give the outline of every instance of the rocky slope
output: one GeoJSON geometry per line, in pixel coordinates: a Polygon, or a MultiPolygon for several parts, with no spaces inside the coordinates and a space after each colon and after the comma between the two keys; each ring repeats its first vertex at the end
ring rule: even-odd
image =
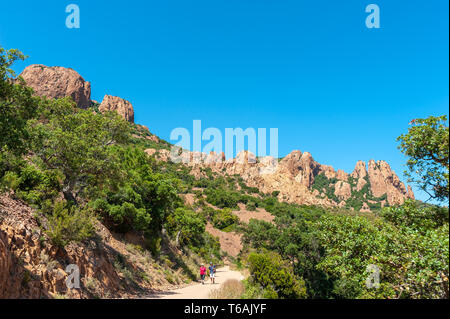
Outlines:
{"type": "MultiPolygon", "coordinates": [[[[166,267],[164,263],[160,265],[148,252],[139,248],[141,243],[139,236],[129,233],[122,237],[109,231],[99,222],[96,226],[96,236],[91,240],[81,243],[71,243],[63,248],[53,245],[46,234],[41,229],[37,212],[22,201],[15,198],[13,193],[5,194],[0,194],[0,299],[9,298],[33,299],[52,298],[136,298],[162,290],[173,289],[184,285],[180,282],[187,280],[187,275],[166,267]],[[68,288],[66,282],[68,275],[66,268],[70,264],[78,265],[80,272],[80,289],[68,288]]],[[[181,255],[172,246],[166,245],[164,250],[171,250],[174,255],[181,255]]]]}
{"type": "MultiPolygon", "coordinates": [[[[279,192],[278,198],[283,201],[300,204],[311,205],[319,205],[329,207],[337,206],[364,211],[368,211],[388,205],[396,205],[401,204],[408,198],[415,199],[411,188],[404,185],[395,173],[385,161],[369,161],[367,169],[364,162],[358,161],[353,172],[349,174],[341,170],[336,171],[333,167],[316,162],[309,152],[302,152],[297,150],[292,152],[279,161],[271,157],[256,158],[253,154],[246,152],[239,153],[235,159],[225,160],[224,155],[215,153],[203,154],[196,152],[184,152],[180,159],[192,168],[192,174],[198,178],[202,176],[202,171],[206,166],[219,174],[232,176],[236,174],[240,175],[250,187],[256,187],[266,193],[279,192]]],[[[146,152],[150,155],[154,155],[157,159],[166,161],[171,160],[170,152],[166,150],[157,151],[149,148],[146,152]]]]}
{"type": "MultiPolygon", "coordinates": [[[[217,154],[185,153],[183,161],[192,167],[192,173],[198,177],[201,175],[201,169],[207,167],[221,174],[240,175],[249,186],[258,188],[264,192],[279,192],[278,198],[284,201],[308,205],[337,206],[366,211],[388,205],[402,204],[406,198],[415,198],[411,188],[404,185],[385,161],[369,161],[368,165],[361,161],[357,162],[354,171],[350,174],[327,165],[323,165],[315,161],[309,152],[294,151],[279,161],[271,157],[257,158],[249,152],[242,152],[234,159],[225,161],[224,154],[217,154]]],[[[75,70],[59,67],[48,67],[41,65],[31,65],[24,70],[21,75],[27,84],[33,88],[36,94],[56,98],[71,96],[79,107],[83,107],[96,104],[90,100],[90,85],[75,70]]],[[[134,111],[131,103],[119,97],[105,95],[101,104],[97,105],[100,112],[115,111],[127,121],[134,123],[134,111]]],[[[170,153],[166,150],[146,149],[147,153],[161,160],[170,160],[170,153]]],[[[159,139],[154,136],[145,136],[158,144],[159,139]]]]}

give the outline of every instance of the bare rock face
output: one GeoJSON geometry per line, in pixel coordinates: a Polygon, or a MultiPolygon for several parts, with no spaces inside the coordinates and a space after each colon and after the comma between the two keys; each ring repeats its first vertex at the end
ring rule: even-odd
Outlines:
{"type": "Polygon", "coordinates": [[[365,162],[361,161],[358,161],[356,165],[354,170],[351,175],[354,178],[364,178],[367,174],[366,166],[365,162]]]}
{"type": "Polygon", "coordinates": [[[397,175],[391,169],[388,163],[384,161],[380,161],[376,162],[372,159],[368,164],[368,174],[371,186],[371,191],[375,197],[379,197],[387,193],[387,200],[390,205],[403,204],[405,198],[414,198],[411,188],[407,190],[404,184],[399,179],[397,175]]]}
{"type": "Polygon", "coordinates": [[[347,181],[349,175],[345,172],[343,170],[339,169],[336,174],[336,178],[339,180],[343,181],[347,181]]]}
{"type": "Polygon", "coordinates": [[[105,95],[103,100],[99,107],[99,111],[103,113],[109,111],[115,111],[128,122],[134,123],[134,110],[132,104],[128,101],[124,99],[115,96],[105,95]]]}
{"type": "Polygon", "coordinates": [[[113,296],[120,297],[121,281],[113,265],[114,256],[111,249],[105,249],[106,245],[98,244],[72,243],[63,248],[53,245],[39,227],[33,216],[34,210],[22,202],[4,194],[0,194],[0,299],[29,299],[53,298],[57,294],[63,294],[69,298],[88,298],[89,292],[85,289],[69,289],[65,283],[67,277],[66,266],[73,263],[79,267],[81,280],[85,285],[87,277],[95,281],[100,295],[109,292],[113,296]]]}
{"type": "Polygon", "coordinates": [[[77,72],[70,68],[58,67],[49,67],[42,65],[29,65],[20,75],[25,81],[26,85],[32,88],[37,96],[45,96],[49,98],[55,98],[72,97],[79,108],[87,108],[90,104],[91,86],[89,82],[85,81],[77,72]]]}
{"type": "Polygon", "coordinates": [[[299,166],[300,172],[296,175],[296,180],[307,187],[311,187],[314,182],[314,178],[320,171],[321,165],[314,160],[312,156],[309,152],[304,152],[300,159],[299,166]]]}
{"type": "Polygon", "coordinates": [[[328,179],[336,178],[337,176],[337,174],[332,166],[326,165],[321,165],[321,170],[328,179]]]}
{"type": "Polygon", "coordinates": [[[367,183],[366,179],[362,178],[359,178],[357,183],[356,190],[359,191],[364,187],[367,183]]]}
{"type": "Polygon", "coordinates": [[[0,298],[4,298],[3,293],[6,289],[10,278],[10,271],[12,264],[11,258],[11,254],[9,250],[7,236],[4,231],[0,230],[0,298]]]}
{"type": "Polygon", "coordinates": [[[297,150],[293,151],[281,160],[280,164],[285,170],[295,176],[298,172],[298,165],[303,152],[297,150]]]}
{"type": "MultiPolygon", "coordinates": [[[[280,163],[281,168],[288,174],[293,175],[296,181],[304,186],[309,187],[314,183],[314,178],[321,170],[321,165],[315,161],[309,152],[303,153],[299,151],[293,151],[284,158],[280,163]]],[[[328,167],[328,172],[332,174],[332,173],[328,167]]]]}
{"type": "Polygon", "coordinates": [[[408,185],[407,188],[407,198],[411,199],[415,199],[415,197],[412,189],[411,186],[408,185]]]}
{"type": "Polygon", "coordinates": [[[351,187],[349,183],[342,181],[338,181],[335,185],[335,194],[339,199],[346,200],[351,197],[351,187]]]}

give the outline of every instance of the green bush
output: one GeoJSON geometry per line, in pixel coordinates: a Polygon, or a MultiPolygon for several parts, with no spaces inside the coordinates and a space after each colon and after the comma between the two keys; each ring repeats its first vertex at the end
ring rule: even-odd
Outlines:
{"type": "Polygon", "coordinates": [[[251,211],[256,211],[257,206],[255,202],[251,201],[252,202],[248,202],[246,205],[246,210],[251,211]]]}
{"type": "Polygon", "coordinates": [[[1,181],[2,188],[4,188],[12,190],[17,190],[19,187],[20,183],[20,179],[18,175],[15,172],[9,171],[7,172],[6,172],[1,181]]]}
{"type": "Polygon", "coordinates": [[[211,204],[220,208],[233,208],[233,209],[238,207],[237,205],[240,200],[241,196],[238,192],[231,191],[224,189],[207,189],[205,191],[206,197],[206,201],[211,204]]]}
{"type": "Polygon", "coordinates": [[[87,239],[93,236],[94,232],[93,220],[94,220],[92,213],[88,210],[75,207],[61,201],[54,204],[52,215],[48,216],[46,233],[54,244],[63,247],[72,241],[79,242],[87,239]]]}
{"type": "Polygon", "coordinates": [[[295,299],[305,298],[307,297],[305,285],[303,279],[295,277],[287,263],[277,254],[273,252],[266,252],[264,253],[251,253],[248,258],[249,268],[252,282],[260,285],[263,290],[263,297],[270,299],[286,298],[295,299]]]}
{"type": "Polygon", "coordinates": [[[431,206],[420,208],[418,203],[412,200],[408,200],[401,206],[384,208],[381,213],[381,217],[397,226],[410,228],[422,232],[438,228],[449,222],[449,211],[447,207],[431,206]]]}
{"type": "Polygon", "coordinates": [[[212,220],[214,227],[215,227],[222,230],[230,226],[238,223],[239,219],[236,215],[234,215],[230,209],[225,208],[219,211],[213,216],[212,220]]]}

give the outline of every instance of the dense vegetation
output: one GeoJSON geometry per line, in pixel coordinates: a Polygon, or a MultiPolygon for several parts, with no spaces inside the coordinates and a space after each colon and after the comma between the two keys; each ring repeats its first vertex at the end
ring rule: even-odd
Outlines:
{"type": "MultiPolygon", "coordinates": [[[[250,246],[250,250],[266,256],[263,260],[270,260],[275,252],[286,262],[285,266],[293,273],[298,281],[304,280],[308,298],[449,298],[449,207],[441,207],[408,200],[401,206],[387,207],[370,214],[355,213],[360,206],[362,196],[372,197],[367,184],[359,192],[353,193],[346,205],[357,209],[353,211],[340,210],[336,211],[278,203],[266,208],[276,216],[274,224],[252,219],[244,232],[244,242],[250,246]]],[[[448,125],[445,117],[413,120],[414,125],[407,134],[400,137],[402,151],[408,156],[409,176],[435,199],[448,203],[448,125]]],[[[247,284],[252,292],[256,291],[262,296],[283,297],[269,294],[272,290],[279,291],[276,282],[269,282],[259,274],[259,261],[251,252],[247,259],[252,275],[247,284]]],[[[333,197],[330,185],[335,182],[320,174],[312,187],[333,197]]],[[[264,266],[269,268],[274,264],[266,261],[264,266]]]]}
{"type": "MultiPolygon", "coordinates": [[[[275,225],[263,221],[251,220],[245,232],[244,241],[256,251],[262,254],[266,251],[275,252],[282,257],[298,280],[304,280],[309,298],[448,298],[448,281],[449,243],[448,208],[431,207],[421,208],[417,202],[409,201],[402,206],[386,208],[379,214],[371,216],[357,216],[340,213],[331,213],[319,208],[307,207],[282,207],[271,210],[276,214],[275,225]],[[370,274],[366,268],[370,265],[375,265],[380,271],[380,287],[376,289],[366,287],[366,281],[370,274]]],[[[257,274],[253,273],[253,280],[264,287],[257,274]]],[[[255,262],[249,257],[250,270],[255,262]]]]}
{"type": "MultiPolygon", "coordinates": [[[[14,61],[25,58],[19,51],[0,49],[0,109],[1,113],[0,156],[0,185],[3,191],[8,190],[37,209],[39,213],[36,217],[44,230],[56,245],[64,246],[73,241],[84,241],[95,234],[95,219],[99,220],[111,230],[120,233],[132,231],[141,233],[145,236],[148,248],[157,256],[160,251],[164,230],[183,247],[189,247],[207,260],[220,258],[220,248],[217,241],[205,232],[205,219],[186,208],[178,194],[188,188],[187,183],[193,183],[186,168],[176,164],[157,162],[145,153],[144,149],[155,144],[154,140],[146,139],[150,134],[136,125],[127,122],[114,113],[99,114],[94,107],[85,110],[76,108],[75,103],[69,98],[55,100],[33,97],[32,90],[24,86],[20,79],[14,81],[14,74],[10,68],[14,61]]],[[[159,148],[168,148],[166,141],[159,141],[159,148]]]]}
{"type": "MultiPolygon", "coordinates": [[[[447,208],[410,201],[401,206],[381,208],[379,204],[372,204],[373,213],[358,214],[364,199],[384,200],[371,195],[369,182],[359,191],[354,191],[343,209],[327,209],[278,202],[278,191],[266,195],[256,188],[247,186],[241,177],[216,174],[209,168],[201,169],[201,178],[194,178],[190,173],[190,168],[181,164],[159,161],[143,152],[145,148],[168,149],[169,143],[149,138],[151,134],[136,125],[128,123],[113,113],[99,114],[97,104],[86,110],[78,109],[70,99],[49,100],[32,96],[32,91],[19,80],[15,80],[11,67],[14,61],[25,58],[19,51],[0,49],[0,190],[7,191],[37,209],[36,217],[43,229],[56,245],[63,247],[72,241],[83,241],[95,235],[97,219],[112,231],[119,233],[136,232],[144,236],[147,248],[157,258],[166,234],[182,249],[189,249],[203,258],[217,262],[221,256],[219,242],[205,231],[207,223],[221,230],[243,232],[244,249],[235,263],[249,268],[250,276],[245,282],[245,298],[449,298],[449,214],[447,208]],[[260,208],[276,216],[273,223],[252,219],[248,225],[242,224],[232,212],[243,205],[252,212],[260,208]],[[196,197],[193,206],[184,204],[179,195],[190,193],[196,197]],[[379,286],[367,285],[374,277],[373,269],[379,269],[379,286]]],[[[445,117],[416,120],[409,133],[400,137],[402,150],[407,156],[411,177],[436,199],[448,202],[448,128],[445,117]]],[[[312,187],[337,202],[333,186],[337,181],[318,174],[312,187]]]]}

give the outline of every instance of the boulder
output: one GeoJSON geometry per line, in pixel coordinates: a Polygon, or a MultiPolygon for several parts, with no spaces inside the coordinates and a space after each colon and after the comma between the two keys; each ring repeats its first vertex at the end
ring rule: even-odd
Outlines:
{"type": "Polygon", "coordinates": [[[83,108],[90,106],[91,102],[90,98],[91,92],[91,87],[90,83],[86,81],[74,70],[70,68],[58,67],[49,67],[42,65],[35,64],[27,67],[20,75],[24,80],[27,86],[32,87],[36,96],[44,96],[50,98],[56,98],[71,97],[76,103],[78,107],[83,108]]]}
{"type": "Polygon", "coordinates": [[[102,102],[99,107],[99,111],[103,113],[110,111],[116,112],[128,122],[134,123],[134,110],[132,104],[128,101],[119,97],[109,95],[105,95],[102,102]]]}

